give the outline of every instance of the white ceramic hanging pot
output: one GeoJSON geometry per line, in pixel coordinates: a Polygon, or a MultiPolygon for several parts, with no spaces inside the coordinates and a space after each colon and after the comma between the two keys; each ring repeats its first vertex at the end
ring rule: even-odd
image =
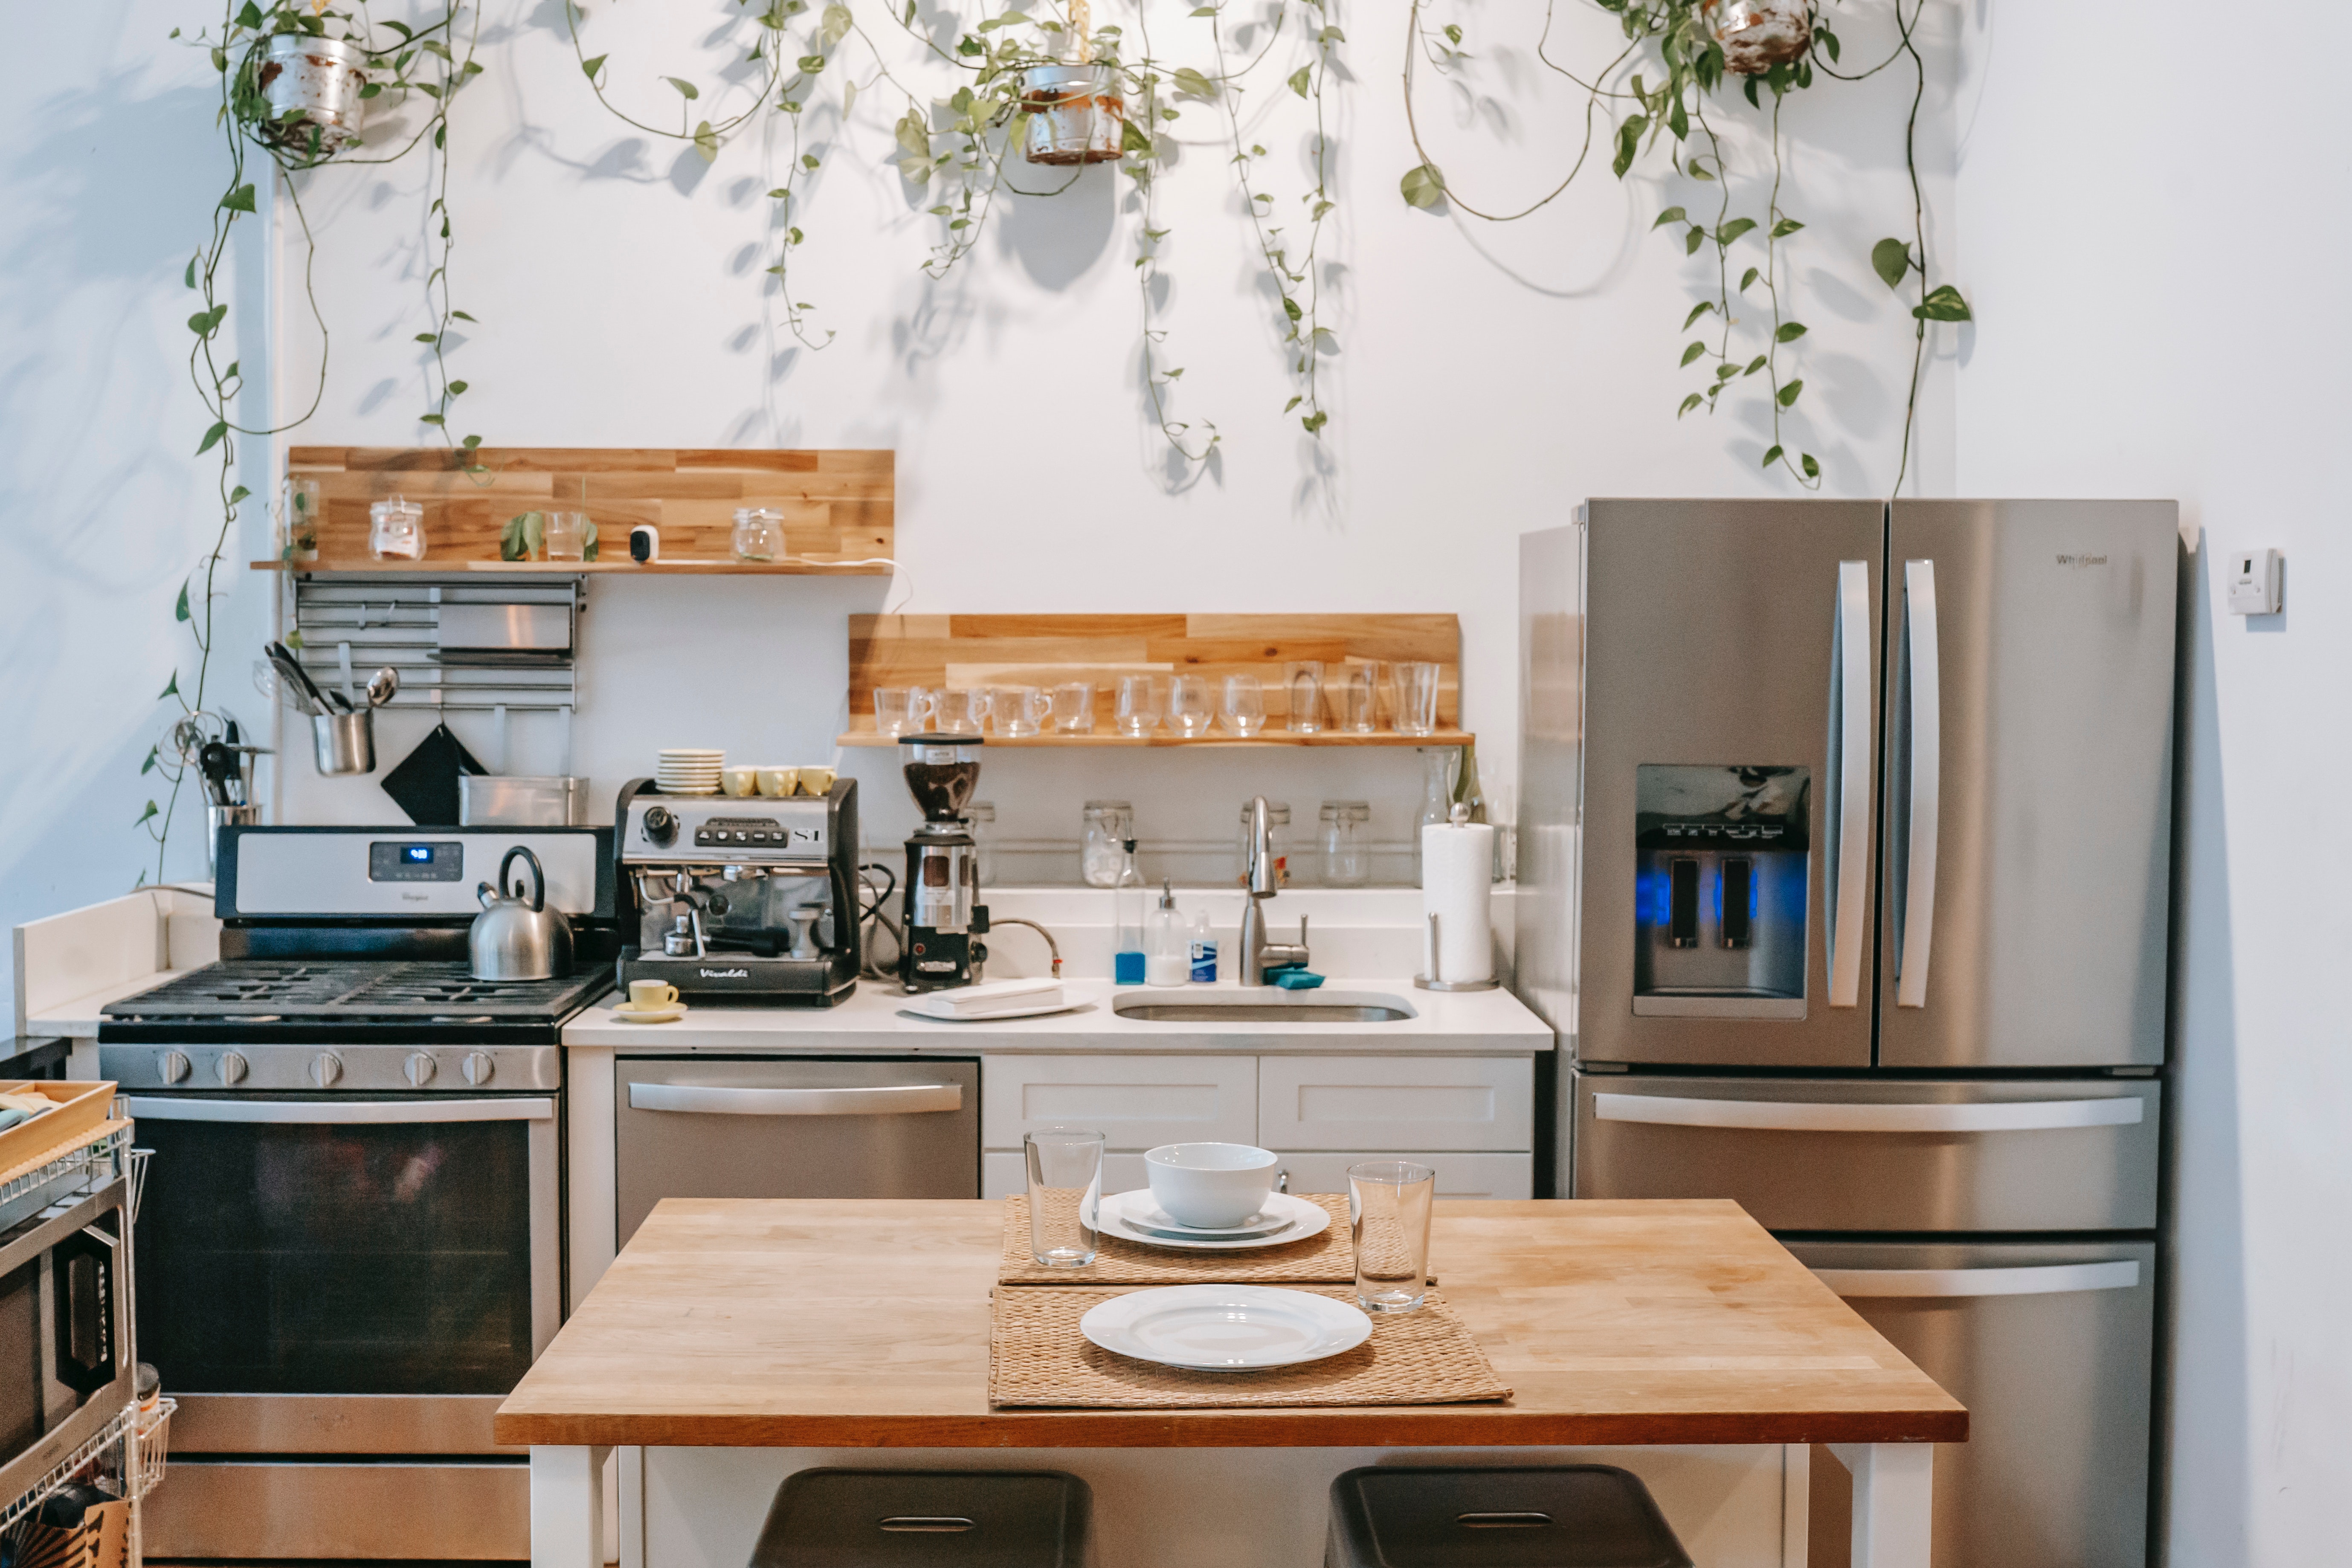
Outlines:
{"type": "Polygon", "coordinates": [[[257,71],[256,86],[272,109],[271,120],[262,130],[269,139],[298,151],[308,152],[315,129],[320,154],[331,154],[359,142],[365,110],[366,55],[352,43],[296,34],[278,34],[269,40],[257,71]]]}
{"type": "Polygon", "coordinates": [[[1812,41],[1809,0],[1706,0],[1703,10],[1713,36],[1724,47],[1728,70],[1741,75],[1760,75],[1779,65],[1790,64],[1804,55],[1812,41]]]}
{"type": "Polygon", "coordinates": [[[1126,110],[1111,67],[1100,64],[1058,64],[1032,67],[1023,72],[1024,153],[1029,163],[1067,165],[1116,161],[1121,155],[1126,110]]]}

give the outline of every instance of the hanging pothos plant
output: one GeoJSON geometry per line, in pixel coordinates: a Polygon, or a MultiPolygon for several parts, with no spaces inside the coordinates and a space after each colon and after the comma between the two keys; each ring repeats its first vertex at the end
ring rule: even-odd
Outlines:
{"type": "Polygon", "coordinates": [[[610,53],[589,55],[581,30],[587,12],[566,0],[575,55],[598,100],[633,129],[692,145],[707,161],[742,131],[780,116],[789,129],[783,184],[767,193],[780,212],[773,275],[791,332],[812,350],[832,340],[809,321],[815,308],[791,285],[792,256],[809,238],[809,190],[824,159],[803,142],[803,125],[828,68],[844,78],[839,108],[845,121],[860,97],[886,84],[906,105],[893,126],[899,174],[935,197],[926,210],[940,227],[921,270],[941,279],[973,249],[1000,196],[1048,197],[1071,189],[1083,169],[1031,187],[1014,177],[1024,160],[1050,170],[1076,160],[1028,150],[1033,119],[1073,103],[1070,88],[1041,86],[1045,72],[1091,67],[1103,86],[1090,112],[1118,116],[1118,139],[1102,149],[1133,181],[1142,366],[1155,420],[1171,447],[1191,461],[1203,460],[1221,440],[1212,422],[1176,420],[1169,406],[1184,367],[1168,364],[1153,301],[1171,228],[1160,218],[1155,185],[1172,160],[1174,129],[1191,110],[1211,115],[1276,305],[1273,328],[1291,376],[1286,406],[1316,436],[1329,421],[1318,377],[1319,360],[1339,348],[1325,315],[1318,256],[1326,221],[1336,209],[1323,99],[1336,49],[1345,39],[1325,0],[1272,0],[1241,22],[1236,0],[1193,6],[1202,48],[1182,64],[1159,50],[1140,13],[1132,45],[1119,26],[1092,26],[1086,0],[1057,0],[973,17],[919,0],[869,0],[950,79],[949,91],[919,91],[895,74],[852,4],[838,0],[813,12],[807,0],[736,1],[760,76],[743,107],[723,119],[695,119],[702,90],[689,77],[645,75],[677,95],[676,129],[614,105],[610,53]],[[1269,150],[1244,127],[1244,98],[1285,37],[1297,40],[1306,58],[1265,89],[1311,113],[1307,176],[1291,211],[1260,170],[1269,150]],[[860,69],[842,65],[839,55],[855,39],[860,69]]]}
{"type": "Polygon", "coordinates": [[[1662,143],[1674,172],[1711,189],[1712,200],[1696,216],[1684,205],[1666,206],[1651,226],[1672,230],[1689,258],[1711,251],[1714,283],[1684,318],[1681,363],[1703,379],[1679,400],[1678,417],[1702,409],[1712,415],[1726,396],[1759,378],[1773,436],[1761,460],[1811,489],[1822,481],[1819,459],[1783,440],[1783,422],[1806,385],[1795,360],[1809,328],[1788,310],[1780,245],[1806,226],[1784,207],[1780,112],[1789,93],[1811,88],[1820,75],[1853,83],[1906,62],[1915,77],[1903,147],[1912,201],[1908,237],[1883,237],[1871,249],[1871,268],[1891,290],[1916,288],[1914,342],[1898,467],[1890,493],[1899,493],[1908,468],[1928,327],[1971,320],[1969,305],[1955,286],[1934,283],[1915,142],[1927,76],[1915,35],[1926,0],[1889,0],[1897,39],[1884,60],[1851,74],[1841,69],[1842,44],[1816,0],[1591,0],[1618,19],[1624,43],[1600,68],[1580,74],[1555,62],[1548,52],[1553,13],[1548,6],[1536,56],[1586,93],[1583,138],[1564,176],[1547,195],[1517,211],[1490,211],[1466,201],[1422,143],[1413,96],[1417,64],[1451,73],[1469,58],[1459,24],[1432,26],[1425,16],[1434,0],[1409,0],[1404,106],[1419,163],[1402,177],[1402,195],[1412,206],[1432,209],[1446,205],[1487,222],[1514,222],[1543,208],[1568,188],[1587,163],[1604,104],[1613,118],[1612,170],[1620,180],[1662,143]],[[1716,116],[1724,110],[1727,88],[1762,118],[1770,153],[1759,197],[1736,212],[1734,176],[1716,116]]]}
{"type": "MultiPolygon", "coordinates": [[[[138,821],[155,844],[155,876],[162,880],[176,805],[203,742],[222,740],[227,721],[207,707],[218,574],[248,489],[234,482],[239,437],[277,436],[309,420],[324,395],[329,332],[314,289],[315,244],[294,177],[326,164],[389,164],[425,144],[432,160],[432,198],[426,212],[425,304],[432,330],[415,334],[431,352],[424,425],[441,434],[457,461],[469,467],[480,437],[449,435],[451,407],[468,384],[449,377],[446,357],[453,322],[475,320],[451,304],[448,272],[454,243],[447,205],[447,114],[456,93],[482,68],[473,58],[478,11],[458,37],[462,4],[446,0],[436,18],[419,27],[388,21],[376,26],[320,0],[227,0],[217,31],[201,31],[190,41],[207,50],[221,92],[215,123],[223,135],[229,166],[226,188],[212,213],[208,237],[188,263],[182,280],[202,301],[186,323],[194,335],[190,374],[210,420],[195,452],[216,453],[221,523],[211,549],[184,583],[173,613],[194,644],[194,668],[187,681],[176,668],[158,698],[178,705],[167,740],[151,748],[141,773],[161,774],[167,787],[163,803],[149,798],[138,821]],[[300,414],[268,426],[240,423],[235,405],[247,384],[240,361],[220,362],[216,351],[228,313],[223,268],[235,224],[258,208],[247,158],[257,151],[287,178],[280,187],[304,238],[302,288],[321,346],[313,390],[300,414]],[[360,127],[370,106],[405,107],[421,100],[425,115],[404,138],[367,150],[360,127]]],[[[284,519],[289,560],[316,531],[316,518],[284,519]]]]}

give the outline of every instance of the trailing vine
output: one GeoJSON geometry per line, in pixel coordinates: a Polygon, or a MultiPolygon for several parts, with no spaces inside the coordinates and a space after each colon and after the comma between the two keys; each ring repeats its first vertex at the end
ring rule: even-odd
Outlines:
{"type": "Polygon", "coordinates": [[[1536,52],[1542,64],[1585,90],[1583,136],[1565,175],[1538,200],[1511,213],[1487,210],[1460,197],[1422,141],[1413,90],[1418,61],[1450,73],[1470,58],[1458,23],[1432,27],[1423,18],[1433,0],[1410,0],[1403,83],[1405,112],[1418,163],[1400,181],[1402,198],[1416,208],[1453,207],[1485,221],[1511,222],[1530,216],[1564,193],[1586,166],[1602,110],[1614,117],[1612,173],[1622,181],[1643,155],[1666,140],[1671,172],[1715,189],[1711,222],[1694,219],[1685,205],[1664,207],[1651,227],[1679,229],[1686,258],[1712,247],[1715,285],[1683,318],[1685,333],[1711,316],[1712,337],[1696,337],[1680,351],[1682,367],[1699,366],[1705,381],[1680,399],[1676,416],[1717,411],[1726,393],[1759,374],[1772,436],[1761,466],[1780,468],[1807,489],[1822,484],[1822,465],[1811,452],[1790,450],[1783,426],[1804,392],[1804,378],[1783,366],[1810,329],[1787,310],[1780,244],[1806,227],[1782,206],[1781,108],[1789,92],[1811,88],[1817,72],[1846,81],[1862,81],[1907,58],[1916,77],[1903,148],[1913,205],[1911,238],[1884,238],[1872,248],[1871,268],[1891,289],[1900,290],[1916,273],[1919,290],[1898,468],[1891,493],[1898,493],[1909,468],[1928,325],[1971,320],[1966,299],[1948,282],[1934,287],[1915,140],[1927,75],[1915,36],[1924,0],[1890,1],[1898,40],[1885,60],[1856,74],[1837,69],[1843,46],[1817,0],[1765,0],[1744,5],[1719,0],[1591,0],[1617,18],[1626,45],[1593,72],[1581,74],[1555,61],[1549,51],[1558,0],[1549,0],[1536,52]],[[1728,79],[1762,119],[1769,165],[1759,216],[1735,215],[1732,170],[1709,110],[1728,79]],[[1763,250],[1733,284],[1734,247],[1744,242],[1763,250]],[[1752,323],[1741,315],[1750,299],[1759,300],[1752,323]]]}

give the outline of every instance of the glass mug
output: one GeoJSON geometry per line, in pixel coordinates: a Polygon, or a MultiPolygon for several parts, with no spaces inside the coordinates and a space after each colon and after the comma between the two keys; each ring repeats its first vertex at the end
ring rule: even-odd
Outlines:
{"type": "Polygon", "coordinates": [[[902,688],[878,688],[874,689],[873,696],[877,732],[882,735],[894,737],[915,731],[921,715],[914,701],[917,692],[902,688]]]}
{"type": "Polygon", "coordinates": [[[1225,729],[1236,737],[1248,738],[1257,733],[1265,726],[1265,715],[1263,691],[1258,679],[1255,675],[1239,674],[1227,677],[1224,682],[1221,717],[1225,729]]]}
{"type": "Polygon", "coordinates": [[[1131,675],[1119,678],[1116,690],[1116,727],[1120,734],[1131,737],[1145,736],[1156,729],[1159,721],[1156,708],[1154,678],[1148,675],[1131,675]]]}
{"type": "Polygon", "coordinates": [[[986,699],[998,737],[1023,738],[1038,735],[1043,721],[1052,711],[1052,700],[1037,687],[992,688],[986,699]]]}
{"type": "Polygon", "coordinates": [[[1213,702],[1208,678],[1196,675],[1178,675],[1171,679],[1167,711],[1171,729],[1183,738],[1194,738],[1205,733],[1211,725],[1213,715],[1213,702]]]}
{"type": "Polygon", "coordinates": [[[1051,716],[1055,731],[1066,734],[1087,733],[1093,730],[1094,687],[1090,683],[1075,682],[1057,685],[1051,691],[1051,716]]]}
{"type": "Polygon", "coordinates": [[[979,735],[989,710],[988,695],[984,689],[914,688],[911,692],[909,723],[918,730],[952,735],[979,735]]]}

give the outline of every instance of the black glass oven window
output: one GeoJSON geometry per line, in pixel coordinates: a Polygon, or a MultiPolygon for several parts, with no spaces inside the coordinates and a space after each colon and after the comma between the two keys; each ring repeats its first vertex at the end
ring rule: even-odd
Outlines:
{"type": "Polygon", "coordinates": [[[139,1137],[156,1151],[136,1230],[139,1351],[173,1391],[272,1394],[506,1394],[531,1361],[528,1122],[299,1125],[146,1120],[139,1137]]]}

